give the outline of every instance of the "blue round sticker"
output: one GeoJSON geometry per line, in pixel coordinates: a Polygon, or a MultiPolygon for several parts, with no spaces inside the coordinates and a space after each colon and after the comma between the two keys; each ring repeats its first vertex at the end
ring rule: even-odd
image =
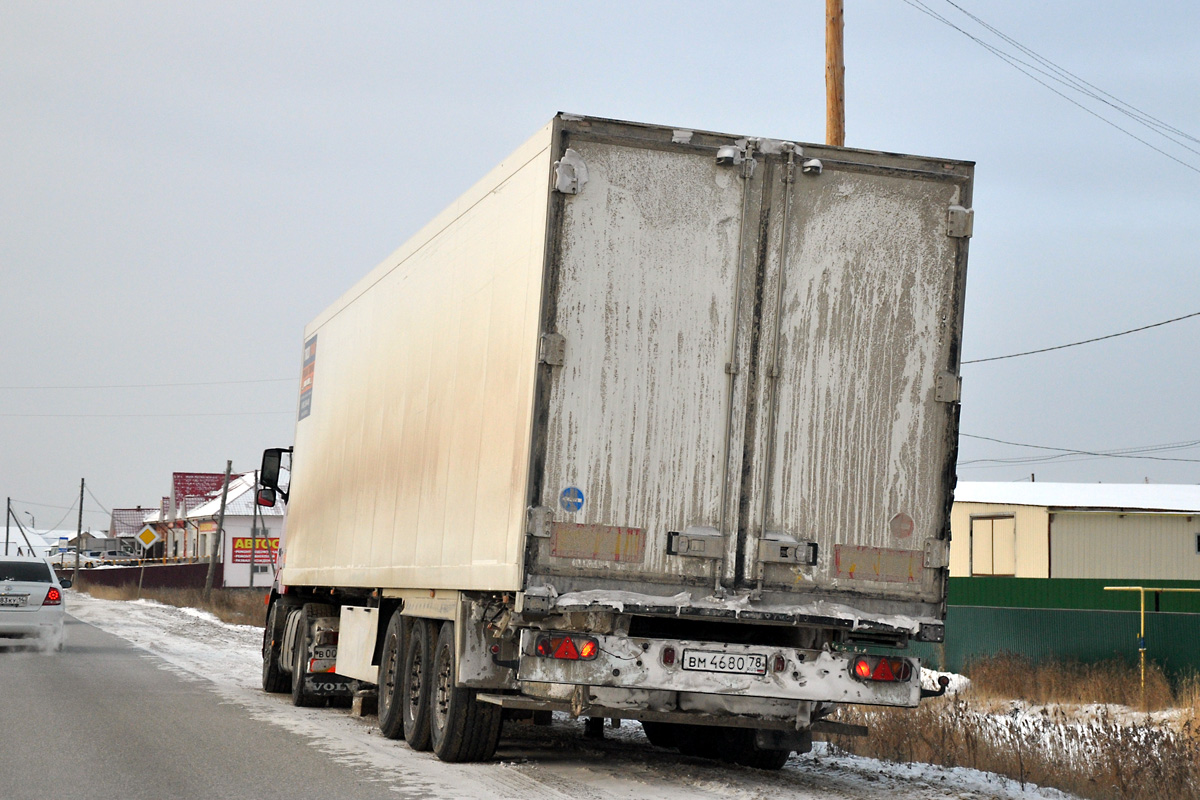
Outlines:
{"type": "Polygon", "coordinates": [[[560,505],[566,512],[575,512],[580,510],[584,503],[584,495],[582,491],[575,487],[566,487],[560,494],[560,505]]]}

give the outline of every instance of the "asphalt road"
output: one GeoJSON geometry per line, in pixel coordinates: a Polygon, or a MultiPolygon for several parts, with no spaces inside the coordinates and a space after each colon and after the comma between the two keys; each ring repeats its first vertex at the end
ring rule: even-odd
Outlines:
{"type": "Polygon", "coordinates": [[[169,668],[164,662],[114,636],[68,617],[65,649],[57,654],[0,649],[0,795],[4,800],[186,798],[288,798],[403,798],[403,787],[384,784],[314,748],[301,736],[253,717],[237,705],[223,702],[210,683],[169,668]]]}

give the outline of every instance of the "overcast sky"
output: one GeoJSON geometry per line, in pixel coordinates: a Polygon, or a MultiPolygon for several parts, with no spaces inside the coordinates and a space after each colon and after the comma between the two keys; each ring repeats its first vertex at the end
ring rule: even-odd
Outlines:
{"type": "MultiPolygon", "coordinates": [[[[155,505],[168,490],[172,471],[253,470],[263,448],[292,442],[302,328],[308,321],[559,111],[816,143],[824,140],[824,3],[595,3],[13,2],[0,7],[0,491],[45,529],[64,516],[87,477],[86,525],[108,527],[104,508],[155,505]],[[165,383],[194,386],[98,388],[165,383]]],[[[977,161],[964,359],[985,358],[1099,336],[1199,311],[1200,156],[1089,100],[1085,105],[1190,166],[1154,151],[1035,82],[966,37],[901,0],[847,0],[845,49],[848,146],[977,161]]],[[[1199,317],[1115,340],[1035,356],[964,366],[963,434],[1092,452],[1200,440],[1199,317]]],[[[1193,3],[959,1],[960,5],[1038,54],[1191,136],[1200,136],[1200,7],[1193,3]]],[[[961,480],[1200,482],[1200,462],[1095,458],[1030,464],[961,463],[961,480]]],[[[960,462],[1054,454],[963,438],[960,462]]],[[[1003,43],[944,0],[926,0],[930,8],[991,43],[1003,43]]],[[[1200,459],[1200,447],[1158,453],[1159,458],[1200,459]]]]}

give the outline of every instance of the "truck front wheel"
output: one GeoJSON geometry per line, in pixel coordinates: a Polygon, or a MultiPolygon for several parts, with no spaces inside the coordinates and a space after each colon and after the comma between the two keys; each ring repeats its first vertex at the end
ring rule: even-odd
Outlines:
{"type": "Polygon", "coordinates": [[[379,669],[378,698],[378,717],[380,729],[384,736],[390,739],[400,739],[404,737],[404,723],[401,711],[401,698],[404,692],[403,670],[405,658],[404,637],[404,619],[398,609],[390,618],[386,631],[379,669]]]}
{"type": "Polygon", "coordinates": [[[399,686],[402,723],[404,737],[412,750],[425,751],[431,748],[429,718],[431,686],[431,654],[433,647],[431,640],[431,622],[421,619],[415,619],[409,631],[404,649],[402,680],[399,686]]]}
{"type": "Polygon", "coordinates": [[[430,725],[433,750],[443,762],[474,762],[489,760],[494,753],[498,742],[502,723],[502,709],[498,706],[478,701],[476,690],[456,685],[455,628],[451,621],[442,625],[435,647],[433,661],[430,725]]]}

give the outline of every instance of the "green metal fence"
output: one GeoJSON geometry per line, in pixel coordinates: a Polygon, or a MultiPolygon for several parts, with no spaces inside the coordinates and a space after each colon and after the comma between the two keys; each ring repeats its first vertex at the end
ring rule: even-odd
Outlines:
{"type": "MultiPolygon", "coordinates": [[[[1137,592],[1103,592],[1104,585],[1139,585],[1138,581],[1115,581],[1068,579],[961,578],[951,580],[944,644],[912,644],[911,651],[931,667],[960,672],[974,660],[1004,652],[1026,656],[1035,662],[1050,658],[1091,662],[1118,657],[1136,664],[1139,621],[1137,592]]],[[[1200,594],[1162,594],[1156,611],[1151,595],[1147,596],[1146,633],[1148,659],[1159,664],[1169,676],[1200,672],[1200,594]]],[[[1200,587],[1200,581],[1146,581],[1142,585],[1178,588],[1200,587]]]]}

